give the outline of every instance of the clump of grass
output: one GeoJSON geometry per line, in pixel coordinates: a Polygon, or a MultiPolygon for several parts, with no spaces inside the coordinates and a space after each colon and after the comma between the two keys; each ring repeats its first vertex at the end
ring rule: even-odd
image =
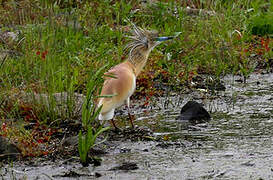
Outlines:
{"type": "Polygon", "coordinates": [[[87,91],[86,98],[83,105],[82,114],[82,130],[80,130],[79,134],[78,149],[80,157],[81,162],[83,166],[88,166],[89,162],[88,155],[89,150],[95,146],[97,137],[105,131],[109,129],[109,127],[103,127],[103,124],[98,123],[97,124],[96,119],[100,112],[101,108],[96,106],[95,102],[98,97],[96,94],[101,92],[101,88],[103,83],[103,78],[102,78],[105,66],[95,72],[95,73],[91,72],[89,78],[90,76],[89,81],[87,85],[87,91]]]}
{"type": "Polygon", "coordinates": [[[252,9],[250,9],[251,16],[248,20],[248,24],[247,27],[250,32],[255,35],[263,36],[267,35],[273,35],[273,25],[272,21],[273,15],[273,9],[272,2],[264,1],[265,2],[253,1],[252,4],[252,9]]]}
{"type": "Polygon", "coordinates": [[[249,28],[251,29],[251,33],[255,35],[263,35],[261,36],[268,35],[272,35],[273,33],[273,25],[272,20],[273,16],[273,12],[268,13],[264,14],[263,14],[256,16],[251,19],[251,23],[249,28]]]}

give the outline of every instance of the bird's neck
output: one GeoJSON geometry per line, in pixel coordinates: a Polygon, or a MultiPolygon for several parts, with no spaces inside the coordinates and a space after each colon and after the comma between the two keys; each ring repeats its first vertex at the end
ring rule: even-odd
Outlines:
{"type": "Polygon", "coordinates": [[[133,66],[136,76],[138,76],[146,64],[148,57],[150,52],[144,53],[142,52],[141,54],[140,52],[136,54],[132,57],[131,56],[131,60],[129,57],[128,62],[133,66]]]}

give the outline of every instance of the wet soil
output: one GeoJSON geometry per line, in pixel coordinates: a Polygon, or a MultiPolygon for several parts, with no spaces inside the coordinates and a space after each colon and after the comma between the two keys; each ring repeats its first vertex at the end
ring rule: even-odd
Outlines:
{"type": "Polygon", "coordinates": [[[44,158],[37,158],[26,161],[17,161],[2,166],[0,174],[5,180],[13,177],[31,179],[273,179],[273,73],[270,74],[251,74],[246,83],[241,83],[239,76],[227,76],[223,78],[225,90],[217,92],[199,88],[187,94],[181,94],[173,93],[165,97],[157,98],[148,106],[139,108],[142,102],[132,102],[137,128],[132,130],[127,122],[127,114],[123,107],[117,114],[118,118],[117,123],[124,130],[120,132],[108,131],[108,140],[94,149],[93,153],[102,160],[100,165],[96,166],[91,164],[87,167],[82,167],[77,156],[75,143],[71,143],[72,149],[66,156],[56,156],[55,161],[44,158]],[[195,100],[204,104],[206,109],[210,112],[212,118],[209,123],[193,124],[177,119],[182,106],[190,100],[195,100]]]}

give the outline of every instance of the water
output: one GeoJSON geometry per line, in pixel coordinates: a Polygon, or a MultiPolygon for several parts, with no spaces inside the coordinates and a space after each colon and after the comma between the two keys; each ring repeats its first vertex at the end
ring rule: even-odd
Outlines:
{"type": "Polygon", "coordinates": [[[209,95],[202,91],[196,91],[190,94],[157,99],[153,106],[146,109],[139,109],[135,105],[136,123],[139,127],[147,126],[153,131],[155,135],[166,139],[165,143],[150,141],[140,141],[136,142],[126,141],[114,142],[112,147],[107,147],[108,153],[102,156],[103,161],[101,166],[95,167],[91,165],[85,169],[76,161],[67,162],[59,161],[54,163],[50,162],[43,162],[36,166],[27,165],[15,163],[12,168],[9,166],[2,170],[2,174],[9,177],[12,171],[16,177],[26,177],[29,179],[41,178],[39,179],[68,179],[70,178],[61,176],[68,172],[76,172],[80,176],[76,179],[91,179],[95,178],[95,172],[101,175],[100,179],[273,179],[273,74],[252,74],[245,85],[244,84],[234,81],[240,77],[226,76],[224,79],[226,90],[215,95],[209,95]],[[205,108],[211,112],[212,120],[208,123],[193,125],[176,120],[181,108],[187,101],[192,99],[205,103],[205,108]],[[126,171],[110,169],[122,164],[124,162],[133,162],[137,164],[138,169],[126,171]]]}

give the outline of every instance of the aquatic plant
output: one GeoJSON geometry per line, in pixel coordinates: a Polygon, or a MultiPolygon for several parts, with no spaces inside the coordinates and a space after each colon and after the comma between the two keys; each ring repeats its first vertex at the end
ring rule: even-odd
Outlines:
{"type": "MultiPolygon", "coordinates": [[[[88,164],[88,153],[91,148],[95,146],[96,141],[97,137],[105,131],[109,129],[109,127],[103,127],[103,124],[101,124],[95,121],[101,110],[101,107],[97,108],[95,102],[98,97],[96,94],[101,91],[101,87],[103,82],[102,75],[103,77],[103,71],[107,65],[105,65],[95,72],[95,73],[91,71],[89,76],[90,78],[87,85],[87,93],[82,109],[82,130],[80,130],[79,134],[78,145],[78,149],[80,157],[81,162],[83,166],[87,166],[88,164]]],[[[103,142],[102,140],[100,143],[103,142]]]]}

